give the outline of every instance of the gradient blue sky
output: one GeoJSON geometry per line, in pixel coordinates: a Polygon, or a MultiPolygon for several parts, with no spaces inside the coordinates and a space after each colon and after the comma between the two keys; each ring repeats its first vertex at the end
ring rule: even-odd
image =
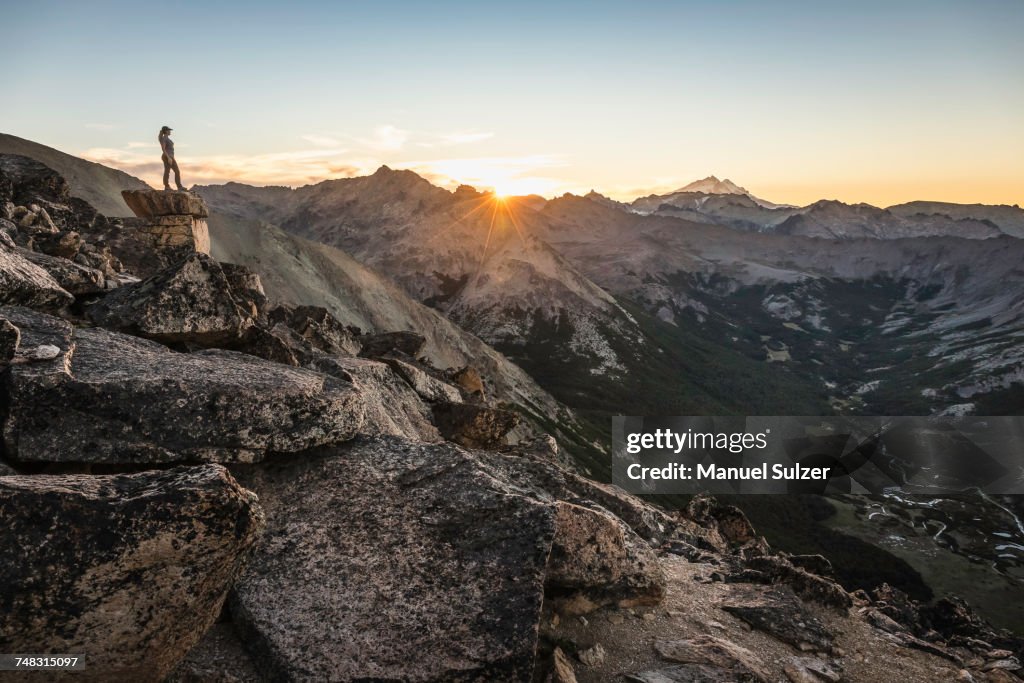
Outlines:
{"type": "Polygon", "coordinates": [[[381,163],[414,169],[444,184],[460,181],[517,192],[600,191],[621,198],[675,187],[710,174],[726,177],[773,201],[804,203],[823,197],[886,204],[915,199],[1024,204],[1024,1],[756,2],[503,3],[417,2],[2,2],[6,44],[0,78],[0,130],[115,165],[153,181],[159,158],[154,139],[160,124],[172,125],[186,183],[234,180],[295,185],[372,170],[381,163]]]}

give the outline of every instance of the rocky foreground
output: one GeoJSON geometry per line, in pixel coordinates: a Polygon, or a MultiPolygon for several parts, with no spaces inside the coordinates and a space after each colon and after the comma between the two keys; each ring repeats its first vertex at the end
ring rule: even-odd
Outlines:
{"type": "Polygon", "coordinates": [[[922,606],[888,586],[852,595],[835,582],[827,559],[773,552],[737,508],[698,496],[685,510],[669,512],[573,472],[546,434],[508,442],[521,421],[515,405],[494,405],[485,378],[473,367],[435,368],[420,356],[424,338],[402,331],[373,335],[341,325],[323,308],[268,303],[256,272],[212,259],[204,251],[199,199],[157,192],[130,195],[139,220],[106,218],[70,194],[63,177],[26,157],[0,156],[0,402],[3,432],[0,495],[5,553],[0,562],[0,652],[85,654],[87,666],[77,680],[532,681],[858,681],[1017,681],[1024,642],[988,626],[955,598],[922,606]]]}

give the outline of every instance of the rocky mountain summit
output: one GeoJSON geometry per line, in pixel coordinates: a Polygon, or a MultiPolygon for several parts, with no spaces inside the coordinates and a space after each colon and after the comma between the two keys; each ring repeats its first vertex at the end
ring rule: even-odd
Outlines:
{"type": "MultiPolygon", "coordinates": [[[[989,626],[957,599],[918,603],[890,586],[852,593],[841,587],[825,557],[774,552],[738,508],[701,496],[676,510],[663,509],[581,475],[562,460],[556,440],[521,421],[530,410],[507,400],[496,405],[486,371],[474,366],[437,367],[424,356],[425,336],[405,329],[368,332],[343,323],[321,306],[269,302],[258,271],[214,259],[192,242],[155,242],[138,221],[109,218],[71,196],[64,178],[36,161],[0,156],[0,421],[0,500],[9,552],[0,563],[0,651],[75,652],[86,656],[85,680],[638,681],[1017,681],[1024,641],[989,626]]],[[[143,213],[193,216],[205,207],[188,197],[188,215],[173,193],[148,192],[143,213]]]]}

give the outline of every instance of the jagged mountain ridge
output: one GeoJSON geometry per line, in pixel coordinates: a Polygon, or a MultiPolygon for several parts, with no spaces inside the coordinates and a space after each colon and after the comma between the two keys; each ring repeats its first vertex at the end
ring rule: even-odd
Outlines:
{"type": "Polygon", "coordinates": [[[935,216],[946,217],[953,220],[972,220],[989,222],[995,225],[1006,234],[1024,239],[1024,210],[1017,205],[1008,205],[958,204],[946,202],[922,201],[915,201],[888,207],[888,211],[896,215],[908,218],[920,216],[935,216]]]}
{"type": "MultiPolygon", "coordinates": [[[[568,196],[548,201],[537,209],[508,205],[516,224],[505,224],[489,243],[486,198],[445,192],[413,174],[382,169],[368,178],[327,182],[292,191],[227,186],[200,189],[216,208],[270,215],[286,229],[342,246],[393,276],[413,296],[436,307],[529,366],[555,350],[564,358],[578,358],[586,364],[571,371],[563,364],[558,372],[594,376],[634,367],[637,360],[616,344],[625,338],[641,357],[658,356],[648,337],[621,304],[633,303],[677,328],[685,310],[699,319],[688,331],[721,348],[733,347],[756,359],[782,361],[782,350],[727,330],[749,328],[753,315],[773,346],[794,346],[796,317],[805,317],[808,347],[791,365],[834,406],[848,394],[871,393],[868,380],[855,384],[849,374],[834,377],[830,369],[850,344],[889,341],[896,351],[886,357],[932,357],[936,379],[916,382],[896,397],[874,404],[882,413],[890,399],[919,411],[940,410],[979,394],[1010,389],[1020,377],[1020,353],[1014,341],[1022,328],[1022,308],[1012,283],[1021,281],[1016,266],[1022,244],[1008,237],[972,240],[940,236],[894,239],[824,239],[798,234],[753,233],[661,215],[641,216],[605,202],[568,196]],[[884,291],[875,308],[854,319],[841,309],[830,309],[828,296],[857,298],[854,291],[878,278],[884,291]],[[730,307],[755,290],[784,289],[759,293],[759,305],[730,307]],[[984,344],[971,347],[971,326],[987,327],[984,344]],[[839,339],[832,329],[849,328],[853,339],[839,339]],[[791,311],[783,311],[788,300],[800,300],[791,311]]],[[[862,221],[903,220],[874,207],[860,207],[862,221]]],[[[877,366],[867,354],[853,366],[865,373],[877,366]]],[[[792,379],[783,362],[768,374],[792,379]]],[[[811,209],[832,210],[837,204],[826,201],[811,209]]],[[[535,363],[534,373],[551,374],[535,363]]],[[[872,235],[897,233],[880,228],[872,235]]]]}
{"type": "Polygon", "coordinates": [[[884,209],[864,203],[849,204],[835,200],[820,200],[803,207],[775,204],[754,197],[743,188],[711,176],[664,195],[650,195],[636,199],[628,206],[637,213],[670,216],[697,222],[719,224],[743,230],[840,239],[874,238],[891,239],[904,237],[954,236],[976,239],[987,239],[1005,234],[1016,237],[1024,236],[1024,211],[1008,206],[962,205],[937,202],[913,202],[884,209]]]}
{"type": "Polygon", "coordinates": [[[578,352],[602,359],[598,365],[604,369],[623,367],[604,335],[591,332],[598,327],[608,327],[617,337],[636,338],[635,324],[611,296],[577,271],[575,267],[537,237],[532,225],[537,213],[513,199],[510,206],[496,201],[493,196],[473,192],[449,193],[409,171],[396,171],[383,167],[369,177],[327,181],[284,193],[275,187],[268,192],[236,184],[196,188],[216,210],[251,217],[260,217],[300,236],[340,248],[399,282],[414,299],[431,304],[489,343],[501,344],[526,338],[535,323],[554,323],[564,317],[572,329],[569,345],[578,352]]]}

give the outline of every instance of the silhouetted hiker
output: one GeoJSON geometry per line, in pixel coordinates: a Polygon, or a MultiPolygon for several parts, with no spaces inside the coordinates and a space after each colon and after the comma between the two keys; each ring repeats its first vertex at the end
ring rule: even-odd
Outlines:
{"type": "Polygon", "coordinates": [[[164,166],[163,182],[165,190],[170,190],[169,181],[169,173],[173,169],[176,184],[179,191],[185,190],[181,183],[180,172],[174,156],[174,144],[170,137],[172,129],[164,125],[160,131],[158,138],[162,152],[162,159],[164,166]]]}

